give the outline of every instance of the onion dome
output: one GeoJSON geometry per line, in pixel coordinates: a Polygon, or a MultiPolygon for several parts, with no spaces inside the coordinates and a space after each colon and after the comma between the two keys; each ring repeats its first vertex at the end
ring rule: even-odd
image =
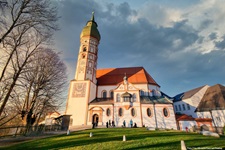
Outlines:
{"type": "Polygon", "coordinates": [[[80,38],[87,36],[90,36],[96,38],[99,42],[101,37],[99,32],[97,28],[98,26],[94,19],[94,12],[92,12],[92,15],[91,20],[88,21],[86,25],[83,29],[80,35],[80,38]]]}

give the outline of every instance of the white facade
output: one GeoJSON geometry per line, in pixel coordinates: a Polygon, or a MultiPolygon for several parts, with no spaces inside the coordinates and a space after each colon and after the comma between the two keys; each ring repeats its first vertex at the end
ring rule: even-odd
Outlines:
{"type": "Polygon", "coordinates": [[[225,125],[225,110],[212,110],[212,114],[211,116],[210,112],[197,112],[198,119],[199,118],[212,118],[214,121],[215,122],[211,124],[214,126],[219,127],[224,127],[225,125]]]}
{"type": "Polygon", "coordinates": [[[196,121],[179,121],[179,126],[181,131],[186,131],[186,127],[189,129],[193,128],[194,126],[198,126],[197,125],[196,121]]]}
{"type": "MultiPolygon", "coordinates": [[[[172,103],[168,104],[142,104],[140,98],[141,98],[140,93],[140,89],[147,91],[152,91],[150,90],[142,88],[145,87],[155,87],[153,88],[159,90],[159,87],[143,85],[139,84],[138,86],[128,83],[128,85],[122,84],[117,87],[115,86],[104,86],[98,87],[98,97],[102,99],[103,93],[102,95],[103,91],[107,91],[107,96],[110,97],[110,91],[113,91],[114,95],[111,104],[103,104],[100,102],[99,104],[95,103],[94,104],[90,103],[89,108],[89,115],[88,124],[91,125],[93,120],[93,116],[96,115],[98,116],[98,125],[106,125],[106,121],[107,122],[115,120],[115,126],[120,127],[123,125],[124,119],[127,127],[130,127],[130,120],[132,120],[134,125],[134,123],[136,123],[138,127],[147,126],[149,127],[160,128],[177,129],[176,123],[175,116],[172,103]],[[134,99],[131,98],[131,101],[127,102],[127,100],[125,103],[121,95],[125,92],[136,95],[136,98],[134,99]],[[167,109],[168,113],[168,116],[164,116],[163,109],[167,109]],[[120,100],[118,103],[117,98],[117,94],[120,94],[120,100]],[[148,117],[147,109],[150,109],[150,114],[148,117]],[[107,114],[107,109],[110,109],[110,115],[107,114]],[[119,114],[119,109],[122,109],[122,115],[119,114]],[[132,115],[132,111],[134,111],[135,115],[132,115]],[[126,87],[130,87],[127,90],[126,87]]],[[[149,95],[146,91],[144,96],[148,96],[149,95]]]]}

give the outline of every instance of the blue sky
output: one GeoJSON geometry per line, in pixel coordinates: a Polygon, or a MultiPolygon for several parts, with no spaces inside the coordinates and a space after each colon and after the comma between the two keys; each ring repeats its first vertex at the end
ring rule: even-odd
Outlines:
{"type": "Polygon", "coordinates": [[[61,16],[59,23],[61,30],[56,32],[55,37],[55,49],[62,52],[62,58],[68,67],[69,80],[74,79],[78,51],[79,49],[80,32],[90,18],[93,10],[95,11],[95,19],[98,24],[98,28],[101,35],[101,39],[99,47],[98,64],[97,68],[107,68],[130,67],[143,66],[161,87],[161,91],[171,96],[174,96],[182,92],[204,85],[225,84],[224,78],[225,76],[225,11],[224,0],[137,0],[59,0],[55,0],[59,10],[59,16],[61,16]]]}

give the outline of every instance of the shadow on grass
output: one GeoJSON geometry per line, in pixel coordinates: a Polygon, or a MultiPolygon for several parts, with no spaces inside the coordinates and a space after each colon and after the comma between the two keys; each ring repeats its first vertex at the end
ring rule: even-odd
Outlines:
{"type": "MultiPolygon", "coordinates": [[[[80,146],[92,146],[95,144],[103,144],[107,145],[108,143],[115,144],[121,144],[123,147],[122,140],[122,136],[126,134],[127,141],[122,149],[142,149],[159,148],[164,149],[166,148],[171,149],[171,147],[174,149],[180,148],[180,140],[185,140],[185,144],[186,142],[188,147],[194,147],[199,145],[202,147],[210,144],[208,143],[204,143],[205,137],[194,133],[190,133],[186,134],[182,132],[172,131],[147,131],[143,128],[133,129],[127,128],[129,129],[123,128],[112,128],[108,129],[96,129],[88,130],[73,132],[69,135],[60,135],[52,137],[41,139],[34,141],[30,141],[19,144],[12,146],[4,147],[4,149],[18,149],[16,150],[23,149],[53,149],[74,148],[80,146]],[[93,133],[93,137],[89,137],[91,131],[93,133]]],[[[210,143],[219,143],[214,140],[221,140],[221,143],[224,143],[224,137],[218,139],[216,138],[210,138],[210,143]]]]}

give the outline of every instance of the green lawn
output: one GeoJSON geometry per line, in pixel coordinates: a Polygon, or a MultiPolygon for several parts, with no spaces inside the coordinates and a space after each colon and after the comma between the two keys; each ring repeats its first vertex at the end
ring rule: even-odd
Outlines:
{"type": "Polygon", "coordinates": [[[148,131],[144,128],[107,128],[109,129],[103,128],[105,129],[93,129],[76,132],[74,132],[69,135],[62,135],[50,137],[49,138],[39,139],[18,144],[11,146],[5,147],[1,147],[0,149],[25,149],[23,150],[32,149],[68,149],[89,150],[112,149],[110,150],[123,149],[159,149],[157,150],[168,149],[175,150],[180,149],[180,141],[184,140],[187,147],[203,148],[203,147],[208,148],[225,148],[225,137],[217,138],[213,137],[203,136],[199,134],[193,133],[188,133],[176,131],[148,131]],[[126,136],[127,141],[123,141],[123,135],[127,135],[126,136]],[[93,137],[89,137],[91,131],[93,133],[93,137]]]}

